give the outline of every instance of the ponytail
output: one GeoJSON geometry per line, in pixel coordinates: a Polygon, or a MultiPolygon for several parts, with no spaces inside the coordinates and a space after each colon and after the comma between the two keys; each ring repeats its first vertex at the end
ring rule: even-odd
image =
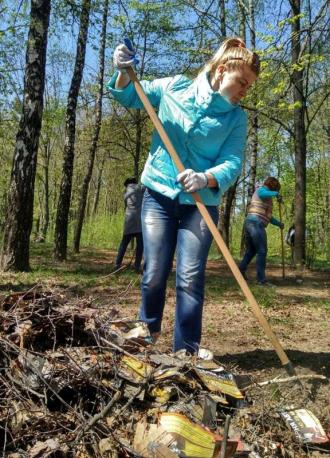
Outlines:
{"type": "Polygon", "coordinates": [[[258,76],[260,72],[260,63],[258,55],[246,48],[246,46],[243,40],[237,37],[233,38],[227,38],[214,55],[204,66],[203,70],[209,72],[212,77],[218,65],[225,65],[229,69],[235,69],[243,63],[247,64],[254,73],[258,76]]]}

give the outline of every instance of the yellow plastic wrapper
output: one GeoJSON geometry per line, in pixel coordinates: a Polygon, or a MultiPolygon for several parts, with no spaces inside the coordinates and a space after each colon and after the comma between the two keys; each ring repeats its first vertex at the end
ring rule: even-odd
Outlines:
{"type": "Polygon", "coordinates": [[[144,362],[130,356],[124,355],[121,360],[120,371],[124,376],[134,382],[143,382],[146,378],[150,376],[153,370],[152,366],[144,362]]]}
{"type": "Polygon", "coordinates": [[[211,392],[219,392],[227,395],[237,399],[244,399],[242,392],[238,388],[234,380],[230,376],[230,374],[226,373],[222,376],[221,372],[217,373],[209,372],[211,371],[202,370],[195,368],[195,372],[205,385],[211,392]]]}
{"type": "Polygon", "coordinates": [[[151,396],[155,398],[155,401],[161,404],[164,404],[169,401],[170,398],[174,396],[177,392],[175,388],[170,386],[156,386],[151,389],[149,393],[151,396]]]}
{"type": "Polygon", "coordinates": [[[221,437],[208,431],[199,425],[195,424],[181,414],[164,412],[160,418],[160,424],[165,431],[169,433],[175,438],[178,449],[183,453],[185,457],[194,458],[192,457],[205,458],[210,458],[214,457],[215,451],[221,447],[221,437]]]}

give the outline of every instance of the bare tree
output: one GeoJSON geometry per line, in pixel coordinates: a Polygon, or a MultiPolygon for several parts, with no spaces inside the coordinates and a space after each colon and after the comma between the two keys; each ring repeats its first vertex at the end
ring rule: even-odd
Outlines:
{"type": "Polygon", "coordinates": [[[109,0],[104,0],[104,7],[102,21],[102,28],[100,40],[99,59],[99,65],[98,86],[95,110],[96,113],[94,129],[91,146],[90,145],[89,156],[86,175],[85,175],[81,190],[78,212],[77,222],[74,239],[74,252],[79,253],[81,235],[85,213],[88,191],[92,175],[99,136],[102,118],[102,100],[103,94],[104,72],[105,51],[107,23],[109,0]]]}
{"type": "Polygon", "coordinates": [[[55,259],[62,260],[66,259],[67,253],[67,244],[68,224],[72,185],[73,167],[74,162],[75,146],[76,116],[76,110],[85,61],[86,48],[89,22],[91,0],[83,0],[81,9],[79,35],[78,35],[76,55],[74,70],[68,97],[66,116],[65,139],[62,178],[56,217],[54,255],[55,259]]]}
{"type": "Polygon", "coordinates": [[[24,83],[24,89],[23,108],[16,139],[8,201],[1,262],[3,270],[15,270],[24,271],[29,270],[29,258],[30,236],[32,228],[34,191],[38,148],[43,112],[43,97],[45,81],[46,54],[51,0],[31,0],[30,25],[28,37],[24,83]]]}

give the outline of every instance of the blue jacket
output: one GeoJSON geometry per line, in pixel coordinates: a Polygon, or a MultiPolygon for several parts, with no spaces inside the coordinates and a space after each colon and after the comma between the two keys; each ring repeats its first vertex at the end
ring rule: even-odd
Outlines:
{"type": "MultiPolygon", "coordinates": [[[[158,111],[158,115],[185,168],[190,168],[199,172],[209,172],[213,174],[218,183],[219,188],[207,188],[199,191],[205,205],[218,205],[222,194],[232,185],[240,173],[244,152],[247,133],[247,117],[240,106],[232,104],[218,93],[213,91],[210,85],[207,73],[203,72],[193,81],[182,75],[149,81],[142,81],[141,84],[151,103],[158,111]]],[[[179,202],[183,204],[195,204],[191,195],[183,191],[181,184],[176,183],[177,169],[158,134],[155,130],[152,137],[151,149],[145,165],[141,180],[144,185],[172,199],[179,197],[179,202]]],[[[107,86],[114,98],[122,105],[129,108],[144,108],[131,82],[124,89],[114,89],[118,73],[115,73],[107,86]]]]}

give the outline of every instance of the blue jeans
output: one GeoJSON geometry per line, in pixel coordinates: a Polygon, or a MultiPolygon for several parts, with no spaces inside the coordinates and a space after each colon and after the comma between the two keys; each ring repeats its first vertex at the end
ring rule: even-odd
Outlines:
{"type": "Polygon", "coordinates": [[[246,219],[244,228],[245,232],[245,238],[246,250],[243,258],[239,265],[239,269],[244,275],[246,271],[249,264],[256,254],[256,260],[257,280],[260,284],[266,281],[265,274],[266,263],[267,249],[267,236],[264,224],[260,221],[246,219]]]}
{"type": "Polygon", "coordinates": [[[125,234],[123,235],[118,251],[117,257],[115,263],[116,267],[120,267],[126,252],[129,242],[134,238],[136,238],[136,242],[135,261],[134,266],[136,270],[141,269],[141,264],[143,252],[143,241],[142,234],[140,231],[139,233],[125,234]]]}
{"type": "MultiPolygon", "coordinates": [[[[204,297],[205,270],[208,254],[212,240],[212,236],[195,205],[180,205],[178,199],[172,200],[154,191],[147,189],[144,195],[142,210],[142,228],[144,243],[144,270],[141,287],[142,293],[142,300],[140,312],[140,319],[147,323],[151,333],[160,332],[164,307],[167,281],[172,268],[174,255],[176,249],[176,303],[174,341],[173,350],[185,349],[192,354],[198,350],[201,338],[202,324],[202,313],[204,297]]],[[[218,210],[216,206],[207,207],[213,220],[217,224],[218,210]]]]}

